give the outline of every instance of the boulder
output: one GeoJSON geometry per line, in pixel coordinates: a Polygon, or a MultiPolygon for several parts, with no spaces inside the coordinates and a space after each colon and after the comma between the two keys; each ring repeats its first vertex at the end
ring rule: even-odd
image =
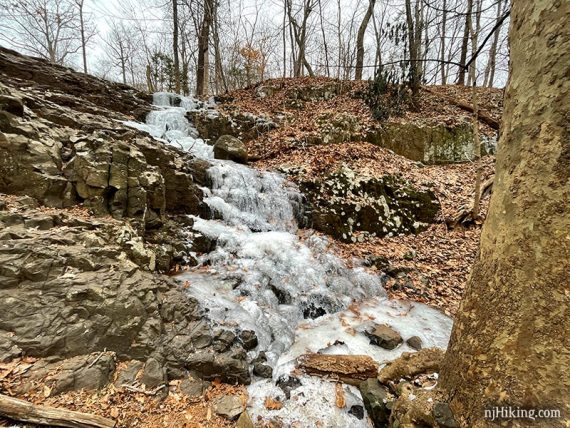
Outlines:
{"type": "Polygon", "coordinates": [[[248,157],[247,150],[243,142],[236,138],[229,135],[222,135],[216,142],[214,145],[214,155],[216,159],[231,160],[235,162],[244,164],[247,163],[248,157]]]}
{"type": "Polygon", "coordinates": [[[215,398],[212,403],[212,408],[215,413],[223,417],[232,421],[236,420],[242,413],[245,409],[244,403],[240,397],[233,395],[222,395],[215,398]]]}
{"type": "Polygon", "coordinates": [[[258,345],[258,339],[254,331],[250,330],[244,330],[239,333],[239,339],[242,344],[244,349],[249,351],[257,347],[258,345]]]}
{"type": "Polygon", "coordinates": [[[416,350],[421,350],[422,348],[423,343],[420,337],[416,336],[412,336],[406,340],[406,343],[412,348],[416,350]]]}
{"type": "Polygon", "coordinates": [[[179,386],[180,392],[190,397],[198,397],[202,396],[209,387],[210,387],[211,383],[200,379],[186,378],[181,381],[179,386]]]}
{"type": "Polygon", "coordinates": [[[260,363],[262,362],[258,362],[253,364],[253,371],[254,375],[264,378],[271,378],[273,374],[273,370],[272,367],[266,364],[260,363]]]}
{"type": "Polygon", "coordinates": [[[236,424],[236,428],[254,428],[254,425],[252,420],[247,411],[244,411],[240,416],[237,421],[236,424]]]}
{"type": "Polygon", "coordinates": [[[436,222],[441,207],[434,193],[430,190],[418,189],[399,177],[388,175],[381,177],[361,176],[347,166],[342,168],[320,180],[300,182],[300,188],[309,201],[312,220],[312,227],[345,242],[360,242],[368,237],[389,236],[404,234],[418,233],[424,230],[432,223],[436,222]]]}
{"type": "Polygon", "coordinates": [[[403,342],[401,335],[393,328],[387,325],[377,325],[372,329],[364,333],[370,338],[370,343],[381,347],[386,349],[391,350],[395,348],[403,342]]]}
{"type": "Polygon", "coordinates": [[[143,373],[141,378],[141,382],[149,388],[155,388],[165,383],[166,379],[166,373],[164,367],[154,358],[149,358],[146,362],[144,366],[143,373]]]}
{"type": "Polygon", "coordinates": [[[435,403],[432,411],[433,415],[438,427],[445,428],[459,428],[460,426],[456,420],[450,407],[447,403],[439,402],[435,403]]]}

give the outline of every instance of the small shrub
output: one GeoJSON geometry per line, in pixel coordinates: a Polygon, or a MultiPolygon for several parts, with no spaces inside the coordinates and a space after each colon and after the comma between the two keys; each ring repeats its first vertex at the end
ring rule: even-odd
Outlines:
{"type": "Polygon", "coordinates": [[[401,116],[410,106],[412,101],[411,96],[411,90],[409,86],[406,70],[407,68],[404,64],[400,64],[400,74],[393,68],[380,67],[376,72],[374,79],[370,80],[368,87],[362,95],[365,101],[371,109],[374,118],[381,121],[387,120],[390,116],[401,116]]]}

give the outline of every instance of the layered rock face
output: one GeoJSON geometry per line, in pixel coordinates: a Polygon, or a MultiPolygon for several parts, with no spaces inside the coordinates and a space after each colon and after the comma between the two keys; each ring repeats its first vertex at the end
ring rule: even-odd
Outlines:
{"type": "Polygon", "coordinates": [[[165,211],[198,214],[205,208],[201,203],[201,192],[193,182],[192,173],[187,164],[190,159],[188,155],[173,148],[163,146],[142,133],[128,128],[118,121],[131,119],[132,111],[142,114],[150,110],[148,97],[124,86],[107,82],[38,60],[31,59],[6,50],[0,50],[0,74],[4,83],[0,90],[0,192],[32,196],[47,206],[66,207],[82,203],[98,215],[108,214],[119,219],[125,217],[137,219],[143,227],[158,227],[165,211]]]}
{"type": "MultiPolygon", "coordinates": [[[[246,354],[239,340],[223,348],[215,346],[216,333],[204,318],[197,305],[175,281],[155,271],[167,272],[175,265],[193,263],[191,220],[182,214],[205,214],[200,186],[204,184],[208,162],[194,160],[186,153],[160,143],[144,133],[125,126],[122,121],[144,118],[151,108],[149,97],[129,87],[108,82],[33,58],[0,48],[0,242],[0,362],[21,356],[48,357],[51,362],[73,357],[64,389],[86,386],[73,380],[79,371],[95,369],[103,364],[90,386],[99,387],[114,371],[113,359],[123,360],[134,359],[144,363],[150,385],[192,371],[227,380],[249,382],[249,369],[245,361],[246,354]],[[108,350],[113,356],[99,359],[96,365],[81,355],[108,350]],[[198,351],[200,356],[190,361],[188,357],[198,351]]],[[[39,363],[29,371],[46,372],[39,363]]]]}

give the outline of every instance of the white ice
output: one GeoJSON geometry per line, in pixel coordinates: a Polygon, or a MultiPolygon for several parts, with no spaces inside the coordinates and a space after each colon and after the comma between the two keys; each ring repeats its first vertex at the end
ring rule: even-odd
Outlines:
{"type": "Polygon", "coordinates": [[[301,386],[293,391],[281,410],[267,410],[263,404],[267,396],[284,399],[283,391],[275,385],[276,379],[290,375],[298,357],[308,352],[336,354],[365,354],[382,363],[392,360],[405,351],[412,351],[405,343],[390,351],[371,344],[363,332],[374,324],[386,323],[397,329],[405,340],[412,336],[419,336],[425,346],[446,347],[451,328],[451,320],[436,310],[421,304],[388,300],[382,286],[381,277],[362,268],[350,268],[328,249],[328,240],[308,231],[301,237],[298,231],[298,220],[303,217],[303,198],[295,186],[276,173],[264,172],[228,161],[214,160],[212,148],[200,138],[186,116],[188,110],[204,109],[210,117],[216,115],[212,101],[205,103],[168,93],[159,93],[154,96],[155,109],[148,115],[146,124],[127,123],[169,144],[177,145],[197,157],[210,160],[212,166],[208,169],[209,187],[204,189],[206,202],[211,208],[213,219],[194,218],[194,231],[216,241],[215,250],[199,257],[201,266],[180,276],[180,281],[188,281],[188,292],[199,301],[213,323],[235,331],[255,330],[260,345],[248,355],[252,359],[260,351],[265,351],[268,362],[274,369],[273,379],[256,379],[248,389],[250,397],[249,410],[254,419],[260,416],[267,420],[277,415],[287,426],[365,427],[370,426],[367,418],[360,420],[347,412],[351,405],[362,405],[361,396],[354,387],[344,386],[347,403],[347,408],[338,409],[335,404],[335,386],[325,380],[300,375],[301,386]]]}

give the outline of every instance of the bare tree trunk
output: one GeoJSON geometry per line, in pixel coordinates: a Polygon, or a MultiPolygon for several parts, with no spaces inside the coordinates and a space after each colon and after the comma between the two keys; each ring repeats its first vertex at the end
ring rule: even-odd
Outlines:
{"type": "Polygon", "coordinates": [[[175,93],[180,94],[180,64],[179,59],[178,36],[179,31],[178,12],[178,7],[177,0],[172,0],[173,18],[173,43],[174,69],[174,73],[175,93]]]}
{"type": "MultiPolygon", "coordinates": [[[[460,425],[468,427],[490,426],[491,422],[485,418],[485,409],[494,406],[509,406],[527,409],[558,409],[562,416],[556,419],[536,419],[536,426],[565,427],[570,413],[570,354],[568,350],[570,307],[568,265],[570,258],[570,242],[567,237],[570,226],[570,141],[568,137],[568,118],[570,114],[570,81],[568,77],[568,59],[570,55],[570,29],[566,20],[570,13],[570,3],[556,0],[513,0],[510,31],[510,76],[506,92],[501,137],[498,150],[495,183],[488,216],[483,228],[480,250],[455,321],[449,347],[441,371],[440,385],[460,425]]],[[[526,421],[506,420],[508,426],[524,426],[526,421]]]]}
{"type": "Polygon", "coordinates": [[[415,27],[420,24],[414,21],[414,16],[412,13],[411,0],[405,0],[406,17],[408,36],[408,44],[410,64],[410,84],[414,98],[416,98],[419,94],[419,87],[420,85],[418,69],[418,61],[419,57],[418,53],[418,42],[416,39],[417,32],[415,27]]]}
{"type": "Polygon", "coordinates": [[[218,17],[217,8],[217,2],[214,5],[213,31],[214,46],[215,62],[216,84],[221,84],[224,90],[224,92],[228,92],[228,87],[223,67],[221,52],[220,48],[219,29],[218,17]]]}
{"type": "Polygon", "coordinates": [[[80,27],[81,39],[82,56],[84,73],[88,72],[87,68],[86,49],[86,41],[85,32],[84,19],[83,12],[84,0],[76,0],[79,8],[80,27]]]}
{"type": "Polygon", "coordinates": [[[366,31],[368,25],[371,17],[372,17],[376,0],[369,0],[368,7],[357,33],[357,50],[355,72],[355,80],[362,80],[363,69],[364,61],[364,38],[366,31]]]}
{"type": "Polygon", "coordinates": [[[445,55],[446,32],[447,18],[447,0],[443,0],[443,5],[441,34],[440,43],[440,56],[441,78],[441,84],[446,86],[446,80],[445,55]]]}
{"type": "MultiPolygon", "coordinates": [[[[496,64],[496,60],[497,50],[501,27],[497,27],[493,36],[493,41],[489,53],[489,58],[486,66],[484,78],[484,82],[483,86],[492,87],[494,82],[494,77],[496,64]]],[[[498,23],[502,15],[502,8],[503,0],[499,0],[497,3],[497,10],[496,23],[498,23]]]]}
{"type": "Polygon", "coordinates": [[[209,70],[209,38],[210,28],[212,24],[213,0],[204,0],[204,6],[203,17],[198,38],[198,52],[197,77],[196,96],[203,96],[207,94],[208,90],[208,84],[209,78],[208,74],[209,70]]]}
{"type": "Polygon", "coordinates": [[[323,39],[323,43],[325,58],[325,72],[327,77],[330,77],[329,56],[329,52],[328,47],[325,30],[324,23],[324,19],[322,7],[322,1],[318,0],[321,31],[323,39]]]}
{"type": "Polygon", "coordinates": [[[470,37],[469,29],[471,26],[472,18],[473,0],[467,0],[467,9],[465,17],[465,22],[463,38],[462,42],[460,60],[459,62],[460,64],[457,83],[459,85],[465,85],[465,80],[466,72],[465,65],[467,61],[467,57],[469,41],[469,35],[470,37]]]}

